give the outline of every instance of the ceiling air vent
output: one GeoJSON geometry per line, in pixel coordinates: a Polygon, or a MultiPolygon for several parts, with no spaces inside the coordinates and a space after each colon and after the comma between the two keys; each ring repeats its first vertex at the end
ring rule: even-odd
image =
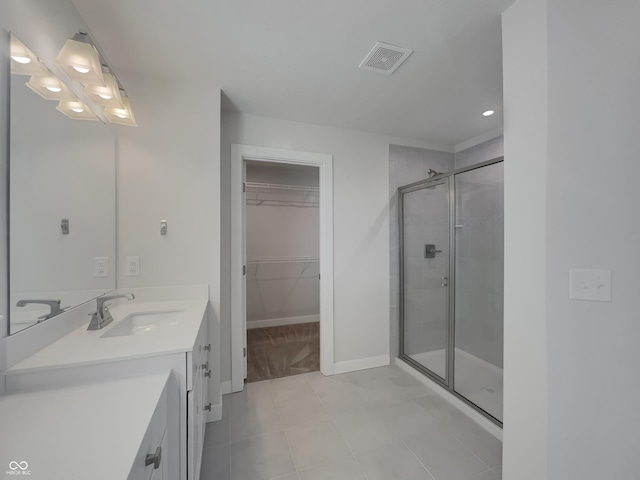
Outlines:
{"type": "Polygon", "coordinates": [[[412,50],[407,49],[380,42],[377,42],[372,49],[360,64],[358,68],[389,74],[393,73],[408,57],[412,52],[412,50]]]}

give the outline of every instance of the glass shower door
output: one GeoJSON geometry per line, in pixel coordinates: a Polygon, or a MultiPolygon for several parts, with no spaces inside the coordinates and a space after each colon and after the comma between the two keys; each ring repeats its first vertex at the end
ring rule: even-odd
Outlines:
{"type": "Polygon", "coordinates": [[[450,243],[449,225],[450,211],[450,194],[449,177],[425,185],[401,195],[401,242],[402,252],[401,259],[402,277],[401,294],[401,356],[420,365],[443,382],[448,384],[448,369],[449,311],[450,243]]]}
{"type": "Polygon", "coordinates": [[[503,208],[503,163],[497,163],[461,173],[455,175],[456,214],[455,297],[455,366],[454,385],[455,391],[498,420],[502,421],[503,377],[503,242],[504,223],[503,208]]]}

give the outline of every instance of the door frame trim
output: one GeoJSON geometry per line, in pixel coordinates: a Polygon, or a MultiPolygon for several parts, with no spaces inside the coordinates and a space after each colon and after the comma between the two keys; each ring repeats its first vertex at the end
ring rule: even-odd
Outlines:
{"type": "Polygon", "coordinates": [[[231,392],[242,391],[244,386],[244,337],[243,330],[246,324],[246,302],[243,296],[242,284],[244,277],[242,270],[246,256],[246,251],[244,235],[245,218],[243,204],[243,181],[242,168],[244,160],[262,161],[319,167],[320,207],[320,370],[324,375],[334,375],[334,305],[333,236],[333,156],[329,154],[316,153],[247,145],[231,144],[231,151],[231,380],[231,392]]]}

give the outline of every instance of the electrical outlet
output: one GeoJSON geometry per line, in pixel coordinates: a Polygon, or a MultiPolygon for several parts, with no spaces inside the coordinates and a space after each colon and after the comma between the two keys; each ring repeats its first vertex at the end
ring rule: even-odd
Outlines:
{"type": "Polygon", "coordinates": [[[94,261],[93,276],[97,278],[98,277],[109,277],[109,261],[108,257],[94,257],[94,261]]]}
{"type": "Polygon", "coordinates": [[[137,256],[132,256],[130,257],[126,257],[126,276],[140,276],[140,258],[137,256]]]}

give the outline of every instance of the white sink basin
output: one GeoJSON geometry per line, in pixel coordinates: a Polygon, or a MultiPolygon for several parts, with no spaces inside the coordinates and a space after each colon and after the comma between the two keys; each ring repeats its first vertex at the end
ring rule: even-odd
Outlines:
{"type": "Polygon", "coordinates": [[[145,312],[131,313],[104,333],[99,337],[105,338],[134,335],[141,335],[175,328],[179,325],[180,319],[180,315],[184,310],[163,310],[165,311],[145,312]]]}

